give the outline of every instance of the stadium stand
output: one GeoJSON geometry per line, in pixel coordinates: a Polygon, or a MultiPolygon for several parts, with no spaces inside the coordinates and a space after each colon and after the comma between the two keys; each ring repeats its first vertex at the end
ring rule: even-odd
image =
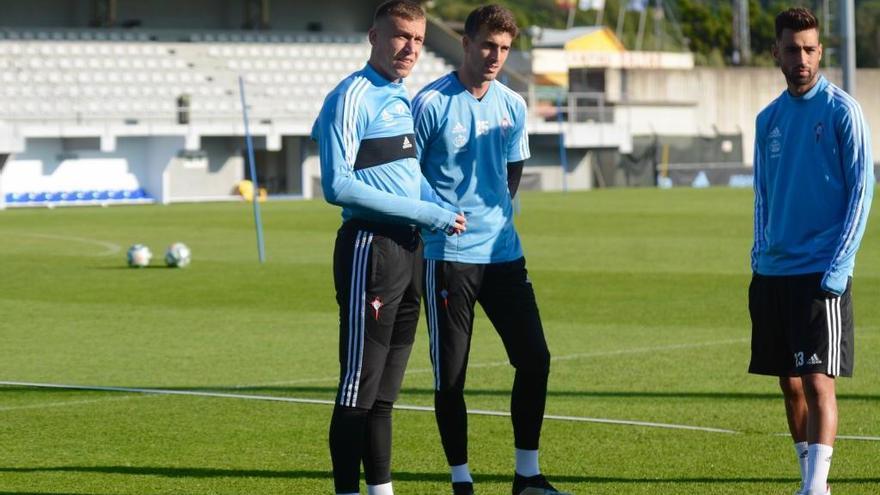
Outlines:
{"type": "MultiPolygon", "coordinates": [[[[346,75],[363,66],[370,49],[365,31],[378,0],[338,0],[330,4],[296,0],[270,2],[211,0],[164,2],[68,0],[5,1],[0,30],[0,207],[76,204],[238,200],[236,185],[249,177],[246,167],[238,76],[244,77],[259,182],[271,196],[312,198],[320,194],[320,167],[314,143],[309,139],[311,125],[326,93],[346,75]],[[112,17],[104,7],[113,4],[119,8],[112,17]]],[[[525,96],[529,106],[530,159],[524,173],[523,188],[561,190],[622,185],[651,185],[662,153],[647,153],[648,149],[676,148],[681,137],[695,144],[710,141],[720,150],[725,173],[731,163],[737,167],[734,179],[751,173],[743,163],[750,155],[754,114],[779,93],[778,71],[773,68],[736,69],[666,67],[656,53],[630,54],[611,64],[603,57],[545,51],[513,52],[503,81],[525,96]],[[578,69],[571,88],[538,83],[541,67],[552,71],[578,69]]],[[[428,19],[427,47],[406,84],[412,93],[461,62],[460,36],[439,19],[428,19]]],[[[880,111],[880,71],[859,73],[862,100],[870,122],[880,111]]]]}
{"type": "MultiPolygon", "coordinates": [[[[237,89],[237,77],[242,74],[248,86],[250,111],[255,118],[296,120],[311,123],[324,96],[341,78],[362,66],[369,53],[369,45],[364,34],[305,33],[261,34],[233,32],[188,33],[185,42],[152,41],[173,36],[141,33],[78,30],[22,31],[0,30],[0,119],[51,121],[175,121],[178,116],[178,97],[188,95],[190,119],[240,119],[241,106],[237,89]]],[[[413,92],[452,68],[436,55],[426,51],[407,86],[413,92]]]]}
{"type": "MultiPolygon", "coordinates": [[[[4,171],[0,196],[0,207],[28,206],[165,202],[171,200],[169,180],[126,148],[118,151],[116,142],[139,136],[155,141],[173,161],[181,148],[197,152],[206,136],[235,136],[243,117],[237,77],[242,76],[246,84],[250,120],[278,132],[266,145],[280,149],[280,134],[291,128],[307,133],[325,96],[343,77],[363,66],[371,48],[364,33],[312,33],[292,32],[267,34],[227,31],[165,31],[143,32],[78,29],[1,29],[0,34],[0,126],[11,126],[7,147],[14,148],[17,136],[20,149],[0,149],[0,154],[25,152],[4,171]],[[94,140],[90,153],[70,152],[66,137],[94,140]],[[172,150],[153,136],[185,135],[188,141],[172,150]],[[98,151],[128,155],[119,167],[117,157],[99,155],[98,151]],[[78,171],[74,175],[62,173],[67,167],[78,171]],[[28,153],[39,155],[36,160],[28,160],[28,153]]],[[[452,68],[444,60],[427,50],[406,86],[413,92],[452,68]]],[[[197,185],[175,198],[197,199],[227,194],[219,183],[199,194],[197,185]]],[[[190,172],[195,162],[188,160],[181,173],[191,184],[207,184],[190,172]]],[[[234,183],[243,178],[240,171],[227,171],[222,182],[234,183]]],[[[179,191],[183,179],[176,181],[179,191]]]]}

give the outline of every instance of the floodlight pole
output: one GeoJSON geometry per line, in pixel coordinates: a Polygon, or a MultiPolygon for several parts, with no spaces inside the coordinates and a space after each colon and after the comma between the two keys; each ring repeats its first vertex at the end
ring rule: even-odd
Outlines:
{"type": "Polygon", "coordinates": [[[842,46],[843,50],[842,58],[843,88],[848,94],[855,96],[856,86],[856,54],[855,31],[855,13],[854,0],[841,0],[840,22],[842,46]]]}
{"type": "Polygon", "coordinates": [[[252,137],[249,129],[248,116],[243,77],[238,77],[243,116],[246,144],[250,172],[253,189],[252,199],[255,223],[257,242],[259,261],[261,264],[265,262],[265,252],[261,216],[261,212],[259,202],[259,189],[256,172],[252,137]]]}

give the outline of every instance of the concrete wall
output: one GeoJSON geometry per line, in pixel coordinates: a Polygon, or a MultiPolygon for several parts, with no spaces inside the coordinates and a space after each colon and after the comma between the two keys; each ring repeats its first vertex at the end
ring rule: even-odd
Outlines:
{"type": "MultiPolygon", "coordinates": [[[[3,193],[52,192],[87,190],[135,189],[139,187],[147,187],[142,181],[149,173],[145,170],[139,170],[131,164],[139,161],[137,156],[142,155],[142,150],[131,147],[125,151],[125,156],[121,153],[104,154],[96,149],[73,149],[65,146],[65,139],[55,138],[28,139],[26,152],[10,155],[2,171],[3,193]]],[[[157,190],[147,189],[152,194],[156,194],[157,190]]]]}
{"type": "MultiPolygon", "coordinates": [[[[752,162],[754,141],[754,123],[757,113],[785,90],[785,80],[777,68],[728,68],[722,69],[698,68],[691,71],[627,71],[622,77],[626,90],[620,99],[643,103],[677,103],[685,107],[692,106],[693,112],[692,124],[697,133],[712,134],[716,132],[729,133],[743,132],[743,155],[747,164],[752,162]]],[[[857,73],[856,90],[855,94],[872,129],[872,144],[876,161],[880,159],[880,123],[880,69],[860,69],[857,73]]],[[[632,121],[634,131],[650,122],[665,124],[662,120],[653,119],[646,115],[637,115],[632,121]]],[[[833,83],[841,84],[840,72],[836,69],[823,72],[833,83]]],[[[665,121],[677,127],[686,126],[686,122],[680,119],[665,121]]]]}
{"type": "Polygon", "coordinates": [[[241,27],[244,21],[244,2],[240,0],[153,0],[149,1],[137,0],[118,0],[117,23],[132,20],[140,20],[142,28],[160,28],[183,29],[189,28],[212,29],[237,29],[241,27]]]}
{"type": "Polygon", "coordinates": [[[633,136],[660,134],[667,135],[698,135],[702,132],[711,132],[711,129],[700,128],[697,105],[684,103],[678,104],[659,104],[641,104],[619,105],[614,108],[614,122],[633,136]]]}
{"type": "Polygon", "coordinates": [[[532,148],[533,157],[527,161],[523,171],[523,178],[520,189],[532,189],[549,191],[572,190],[588,190],[593,188],[593,154],[587,150],[570,148],[566,150],[567,168],[564,172],[562,166],[558,164],[560,159],[557,148],[538,149],[532,148]]]}
{"type": "Polygon", "coordinates": [[[132,189],[143,188],[159,202],[205,199],[221,199],[233,197],[235,185],[243,178],[243,160],[235,138],[209,137],[202,138],[203,156],[182,154],[185,139],[181,136],[151,136],[147,137],[118,137],[114,152],[102,152],[97,150],[97,138],[55,138],[29,139],[24,153],[10,155],[0,170],[0,189],[3,193],[50,192],[59,191],[132,189]]]}
{"type": "Polygon", "coordinates": [[[303,195],[303,183],[302,162],[305,158],[308,138],[295,136],[284,136],[282,147],[283,164],[287,181],[285,193],[291,195],[303,195]]]}
{"type": "Polygon", "coordinates": [[[91,16],[91,0],[30,0],[26,2],[8,1],[2,2],[2,16],[0,16],[0,26],[7,27],[70,27],[74,26],[87,27],[91,16]]]}
{"type": "Polygon", "coordinates": [[[323,30],[331,32],[366,32],[371,26],[373,13],[382,0],[347,0],[333,1],[331,5],[320,2],[276,1],[272,1],[270,14],[272,29],[295,30],[304,31],[311,22],[319,22],[323,30]]]}
{"type": "Polygon", "coordinates": [[[213,199],[227,199],[235,196],[235,187],[244,177],[244,160],[241,153],[241,139],[228,137],[201,137],[201,153],[192,154],[180,153],[182,146],[182,139],[175,143],[167,143],[173,147],[164,149],[173,152],[166,169],[167,201],[187,201],[213,199]]]}

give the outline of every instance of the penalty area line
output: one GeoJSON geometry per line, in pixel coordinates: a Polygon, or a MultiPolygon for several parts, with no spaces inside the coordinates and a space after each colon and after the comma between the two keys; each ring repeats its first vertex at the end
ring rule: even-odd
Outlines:
{"type": "Polygon", "coordinates": [[[77,242],[87,244],[96,245],[104,248],[104,251],[91,254],[91,256],[111,256],[119,253],[123,248],[119,245],[111,242],[94,239],[70,236],[59,235],[38,233],[29,233],[19,232],[14,234],[19,237],[26,237],[65,241],[77,242]]]}
{"type": "MultiPolygon", "coordinates": [[[[319,399],[229,393],[192,390],[176,390],[164,389],[58,384],[8,381],[0,381],[0,386],[6,386],[74,390],[117,392],[162,395],[191,396],[279,402],[322,405],[335,405],[335,401],[319,399]]],[[[724,434],[743,434],[739,431],[719,428],[641,421],[557,415],[545,415],[544,419],[548,420],[616,425],[695,431],[724,434]]],[[[503,417],[510,417],[510,413],[505,411],[470,409],[468,415],[503,417]]],[[[394,408],[399,410],[423,412],[434,412],[434,407],[400,404],[395,404],[394,408]]],[[[836,439],[863,441],[880,441],[879,436],[849,435],[837,435],[836,439]]],[[[5,409],[0,407],[0,411],[23,408],[17,407],[5,409]]],[[[73,401],[68,404],[84,403],[88,401],[73,401]]],[[[62,406],[62,403],[52,403],[54,407],[62,406]]],[[[776,436],[787,436],[787,434],[776,434],[776,436]]]]}
{"type": "MultiPolygon", "coordinates": [[[[193,390],[175,390],[165,389],[101,386],[60,384],[6,381],[0,381],[0,385],[22,387],[73,390],[115,392],[149,394],[222,398],[324,405],[335,405],[335,401],[319,399],[214,392],[208,392],[193,390]]],[[[713,433],[736,434],[741,432],[726,429],[685,425],[586,417],[554,415],[545,415],[544,419],[548,420],[605,424],[697,431],[713,433]]],[[[504,417],[510,417],[510,413],[505,411],[470,409],[468,415],[504,417]]],[[[395,404],[394,408],[399,410],[423,412],[434,412],[434,407],[400,404],[395,404]]]]}

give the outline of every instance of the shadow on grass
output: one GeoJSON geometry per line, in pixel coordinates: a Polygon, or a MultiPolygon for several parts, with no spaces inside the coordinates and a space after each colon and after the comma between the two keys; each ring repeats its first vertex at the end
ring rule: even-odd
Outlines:
{"type": "MultiPolygon", "coordinates": [[[[673,399],[751,400],[781,400],[781,393],[723,392],[629,391],[551,390],[547,390],[547,397],[564,397],[646,399],[664,398],[673,399]]],[[[337,391],[336,386],[264,386],[242,387],[194,387],[178,386],[160,387],[118,386],[124,388],[134,388],[144,390],[160,390],[242,394],[249,393],[256,395],[272,395],[280,397],[290,396],[297,397],[306,394],[317,394],[326,395],[331,401],[337,391]]],[[[101,390],[50,388],[0,385],[0,393],[9,392],[89,393],[102,392],[101,390]]],[[[508,397],[511,393],[509,389],[490,389],[468,388],[465,396],[508,397]]],[[[838,400],[880,401],[880,395],[843,393],[836,396],[838,400]]],[[[401,391],[401,395],[433,396],[435,390],[424,388],[410,388],[404,387],[401,391]]],[[[106,391],[108,392],[127,392],[123,391],[106,391]]]]}
{"type": "MultiPolygon", "coordinates": [[[[0,473],[72,472],[85,473],[159,476],[174,478],[219,478],[217,477],[284,479],[320,479],[333,480],[330,471],[310,470],[262,470],[142,466],[51,466],[49,467],[32,467],[0,468],[0,473]]],[[[590,483],[599,484],[622,483],[643,484],[713,483],[722,484],[751,483],[794,483],[799,481],[792,477],[734,477],[728,478],[712,477],[650,478],[639,478],[592,476],[552,475],[552,481],[562,483],[590,483]]],[[[443,482],[448,481],[449,477],[448,473],[395,472],[392,477],[398,481],[420,481],[443,482]]],[[[474,474],[475,483],[486,482],[505,483],[511,481],[511,474],[474,474]]],[[[873,478],[834,478],[835,485],[871,483],[880,483],[880,477],[873,478]]],[[[1,495],[22,492],[0,492],[1,495]]]]}
{"type": "Polygon", "coordinates": [[[164,264],[164,260],[159,263],[156,263],[141,267],[131,267],[125,264],[113,265],[103,265],[94,267],[95,269],[102,270],[113,270],[130,271],[133,273],[139,271],[155,269],[170,269],[175,267],[170,267],[164,264]]]}

